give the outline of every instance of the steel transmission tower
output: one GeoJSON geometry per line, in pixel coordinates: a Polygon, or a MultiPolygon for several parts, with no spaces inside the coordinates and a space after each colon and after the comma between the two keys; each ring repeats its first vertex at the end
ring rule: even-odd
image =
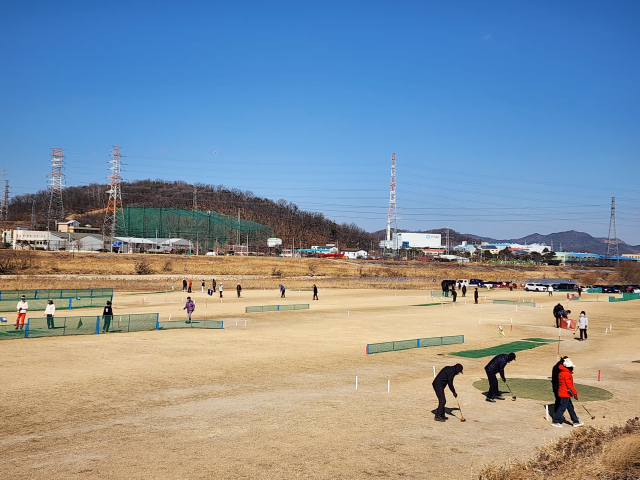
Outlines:
{"type": "Polygon", "coordinates": [[[607,245],[607,249],[606,258],[611,260],[611,255],[615,253],[617,263],[619,263],[619,248],[618,244],[616,228],[615,211],[615,197],[612,197],[610,222],[608,238],[607,245]]]}
{"type": "Polygon", "coordinates": [[[65,217],[63,203],[63,188],[66,186],[65,181],[65,177],[63,173],[64,161],[65,156],[63,154],[64,149],[60,148],[51,148],[52,152],[50,161],[51,163],[51,173],[47,175],[50,188],[49,210],[46,214],[47,222],[47,230],[50,230],[51,221],[63,221],[65,217]]]}
{"type": "Polygon", "coordinates": [[[395,242],[395,246],[393,249],[397,251],[397,221],[396,198],[396,164],[395,153],[392,154],[391,169],[390,192],[387,223],[385,248],[392,248],[391,241],[392,239],[391,231],[393,226],[393,231],[395,242]]]}
{"type": "Polygon", "coordinates": [[[121,186],[122,178],[121,174],[123,165],[121,161],[122,156],[120,152],[121,147],[117,146],[113,146],[113,152],[109,155],[113,158],[108,162],[110,165],[109,170],[113,173],[106,178],[110,179],[108,194],[109,197],[103,225],[103,235],[107,235],[111,237],[111,252],[113,249],[113,239],[117,234],[119,224],[126,235],[126,225],[124,221],[124,217],[121,194],[121,186]]]}
{"type": "Polygon", "coordinates": [[[9,194],[9,180],[6,179],[6,173],[3,167],[2,172],[0,185],[3,185],[4,189],[4,193],[2,198],[0,200],[0,220],[8,221],[9,194]]]}

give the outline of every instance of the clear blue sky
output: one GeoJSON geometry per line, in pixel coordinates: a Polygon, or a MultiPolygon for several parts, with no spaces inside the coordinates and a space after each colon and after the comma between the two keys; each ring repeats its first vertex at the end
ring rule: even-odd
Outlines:
{"type": "Polygon", "coordinates": [[[354,222],[370,231],[386,227],[391,152],[396,152],[399,228],[413,229],[450,227],[463,232],[503,238],[573,229],[607,237],[611,196],[617,196],[619,238],[640,245],[640,153],[640,54],[640,2],[490,2],[486,1],[398,2],[118,2],[28,2],[4,0],[0,6],[0,165],[6,168],[13,195],[45,189],[50,147],[66,148],[68,185],[104,182],[111,145],[122,145],[128,179],[158,178],[217,184],[251,190],[257,195],[296,202],[304,209],[320,211],[339,222],[354,222]]]}

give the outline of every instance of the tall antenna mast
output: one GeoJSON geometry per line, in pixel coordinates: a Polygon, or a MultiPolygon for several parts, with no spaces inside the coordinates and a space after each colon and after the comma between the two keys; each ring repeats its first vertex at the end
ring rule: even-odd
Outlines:
{"type": "Polygon", "coordinates": [[[616,260],[619,265],[619,248],[616,230],[615,209],[615,197],[612,197],[611,210],[610,222],[608,238],[607,245],[607,249],[606,258],[611,260],[611,255],[615,252],[616,260]],[[615,251],[613,246],[615,244],[615,251]]]}
{"type": "Polygon", "coordinates": [[[390,191],[388,214],[386,233],[386,241],[385,248],[391,248],[391,231],[392,225],[395,239],[395,245],[394,250],[398,251],[397,242],[397,221],[396,198],[396,164],[395,153],[392,154],[391,168],[390,191]]]}
{"type": "Polygon", "coordinates": [[[65,177],[63,173],[64,161],[65,156],[63,154],[64,149],[60,148],[51,148],[52,152],[50,161],[51,163],[51,173],[47,175],[50,188],[50,199],[48,211],[46,215],[47,219],[47,230],[50,230],[51,221],[63,221],[65,217],[63,203],[63,188],[66,186],[65,181],[65,177]]]}
{"type": "Polygon", "coordinates": [[[0,201],[0,220],[8,221],[9,193],[9,180],[6,179],[6,173],[4,167],[0,176],[1,180],[0,185],[2,185],[4,189],[4,194],[0,201]]]}
{"type": "Polygon", "coordinates": [[[121,147],[117,146],[113,146],[113,150],[110,155],[112,158],[108,163],[112,165],[108,169],[113,173],[106,178],[110,179],[108,194],[109,192],[109,198],[103,225],[103,235],[109,235],[111,238],[111,251],[113,251],[113,237],[117,235],[119,225],[126,235],[126,225],[124,221],[124,217],[121,194],[122,168],[123,164],[121,160],[122,156],[120,152],[121,147]]]}

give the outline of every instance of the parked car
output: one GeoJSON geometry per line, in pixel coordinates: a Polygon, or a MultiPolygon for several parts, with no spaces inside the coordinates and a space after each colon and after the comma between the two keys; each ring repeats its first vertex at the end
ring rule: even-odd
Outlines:
{"type": "Polygon", "coordinates": [[[602,293],[616,293],[616,290],[614,286],[608,285],[604,285],[600,288],[602,288],[602,293]]]}
{"type": "Polygon", "coordinates": [[[460,288],[463,286],[469,287],[469,280],[467,279],[460,279],[456,281],[456,286],[460,288]]]}
{"type": "Polygon", "coordinates": [[[528,283],[524,285],[524,290],[528,292],[529,291],[547,292],[547,286],[540,283],[528,283]]]}
{"type": "Polygon", "coordinates": [[[485,283],[480,279],[473,279],[473,278],[469,280],[469,286],[472,287],[481,287],[485,286],[485,283]]]}

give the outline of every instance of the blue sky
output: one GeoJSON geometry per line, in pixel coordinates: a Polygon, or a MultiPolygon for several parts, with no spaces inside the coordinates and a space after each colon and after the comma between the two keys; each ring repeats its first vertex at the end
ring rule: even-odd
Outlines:
{"type": "Polygon", "coordinates": [[[121,145],[128,179],[158,178],[207,183],[250,190],[257,195],[292,201],[340,222],[354,222],[370,231],[386,227],[391,152],[396,152],[398,226],[407,229],[452,228],[463,232],[503,238],[573,229],[607,237],[611,196],[616,196],[619,238],[640,245],[639,131],[640,7],[639,2],[370,2],[4,2],[0,6],[0,165],[5,167],[13,195],[45,189],[50,147],[65,147],[67,185],[104,182],[111,145],[121,145]]]}

